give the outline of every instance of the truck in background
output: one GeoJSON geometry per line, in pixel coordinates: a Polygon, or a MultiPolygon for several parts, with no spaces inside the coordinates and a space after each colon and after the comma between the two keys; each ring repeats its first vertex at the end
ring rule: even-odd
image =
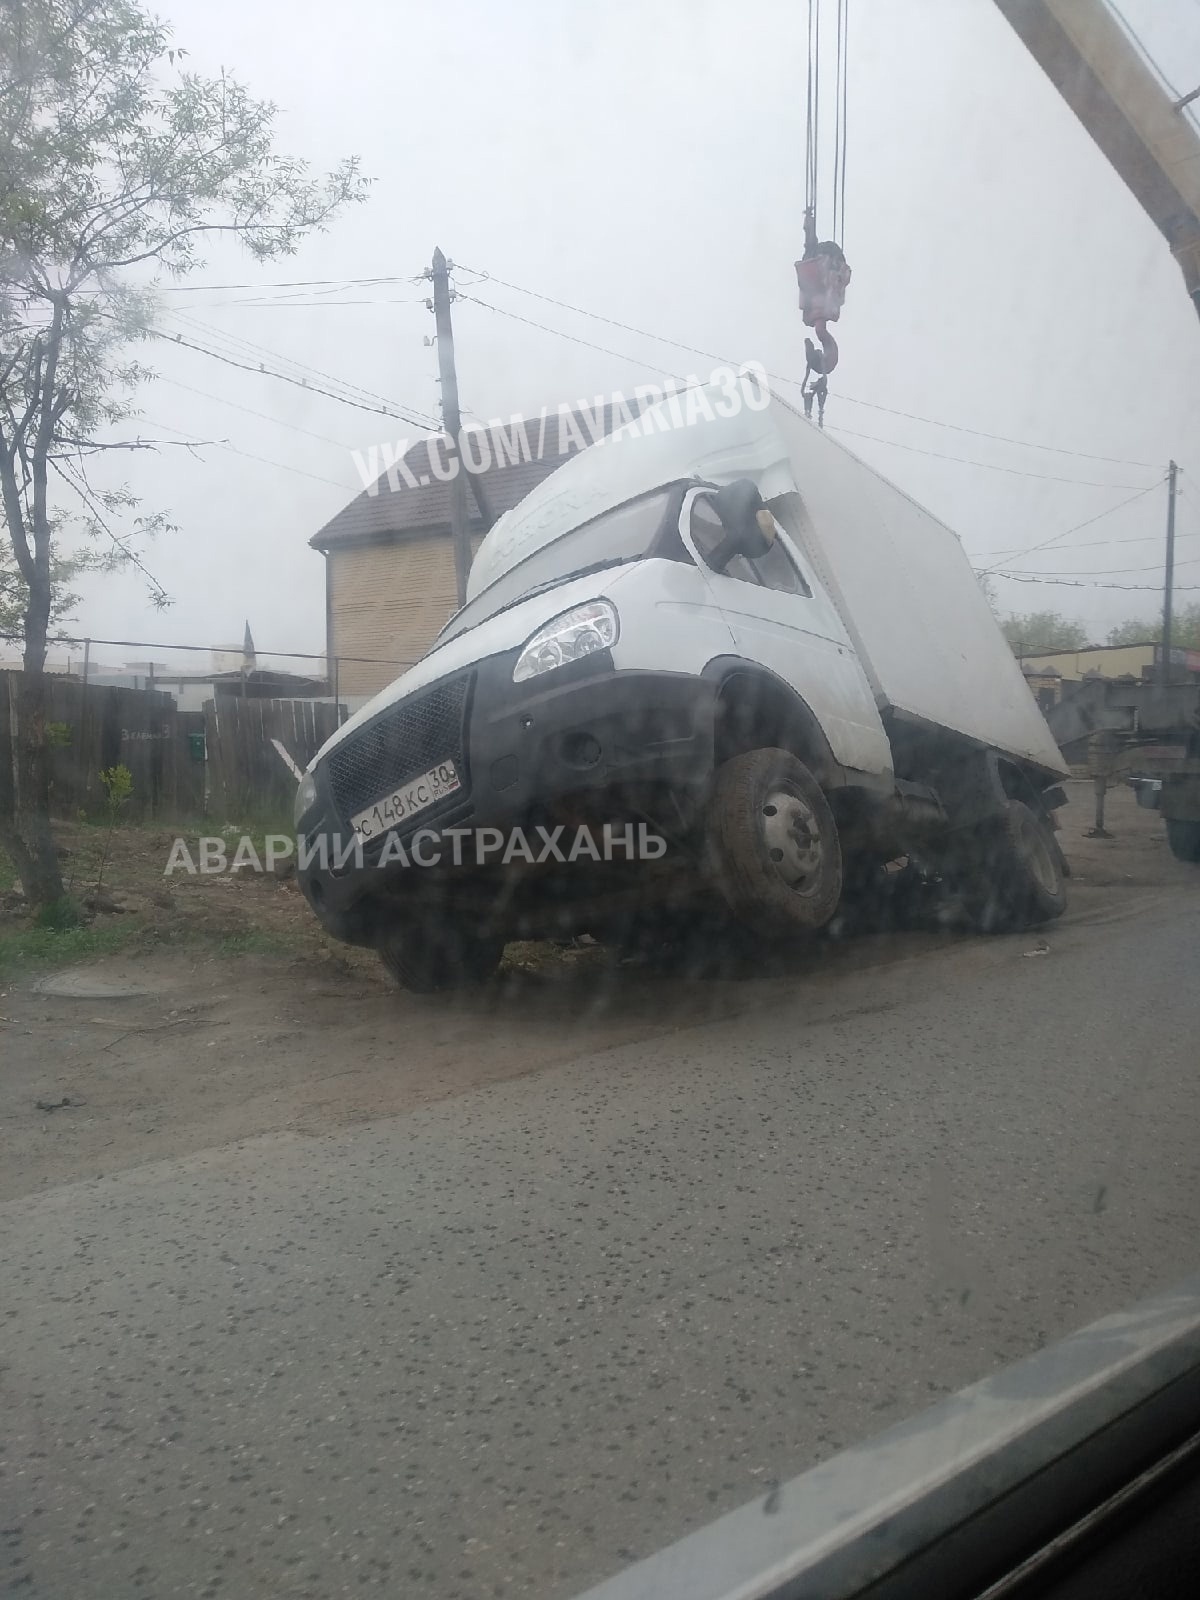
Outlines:
{"type": "Polygon", "coordinates": [[[1111,783],[1132,780],[1140,804],[1159,811],[1164,820],[1168,845],[1174,857],[1184,862],[1200,865],[1200,683],[1163,683],[1099,678],[1082,682],[1047,713],[1048,722],[1062,749],[1092,776],[1096,795],[1096,833],[1104,834],[1104,794],[1111,783]]]}
{"type": "Polygon", "coordinates": [[[496,968],[507,939],[584,932],[615,939],[647,920],[691,919],[713,907],[769,939],[813,931],[905,878],[933,886],[980,930],[1017,929],[1061,914],[1065,869],[1052,817],[1064,800],[1062,758],[954,533],[745,372],[677,395],[567,462],[492,527],[472,566],[467,600],[423,659],[336,732],[306,770],[295,802],[303,890],[320,921],[338,939],[375,947],[401,984],[423,990],[480,979],[496,968]],[[605,841],[603,850],[471,850],[479,839],[559,840],[565,830],[605,841]],[[654,837],[653,859],[632,859],[631,841],[654,837]]]}

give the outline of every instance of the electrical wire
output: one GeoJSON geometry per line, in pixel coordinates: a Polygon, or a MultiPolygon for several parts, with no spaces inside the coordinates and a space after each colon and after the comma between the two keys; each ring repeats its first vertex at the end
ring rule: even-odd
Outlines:
{"type": "MultiPolygon", "coordinates": [[[[1162,592],[1162,584],[1128,584],[1110,583],[1087,580],[1072,581],[1072,580],[1022,576],[990,568],[986,575],[993,576],[1015,582],[1041,584],[1058,587],[1099,588],[1126,591],[1162,592]]],[[[1174,592],[1185,592],[1200,591],[1200,585],[1173,585],[1174,592]]],[[[978,572],[977,576],[985,575],[978,572]]]]}
{"type": "Polygon", "coordinates": [[[595,351],[626,361],[631,361],[647,370],[684,382],[679,374],[641,359],[551,327],[532,319],[469,294],[461,293],[458,297],[460,301],[476,304],[497,314],[501,315],[595,351]]]}
{"type": "Polygon", "coordinates": [[[161,374],[155,374],[154,382],[163,383],[240,411],[319,441],[337,446],[342,449],[352,448],[333,437],[301,426],[219,395],[195,387],[161,374]]]}
{"type": "MultiPolygon", "coordinates": [[[[212,654],[240,654],[240,648],[230,645],[165,643],[158,641],[140,641],[63,635],[58,634],[47,638],[47,643],[75,645],[97,645],[101,646],[212,654]]],[[[322,662],[332,659],[340,663],[375,664],[409,667],[415,664],[412,660],[347,656],[337,653],[331,658],[324,652],[293,652],[255,647],[255,657],[311,660],[322,662]]],[[[23,642],[24,634],[15,632],[0,632],[0,639],[23,642]]],[[[168,671],[163,677],[169,683],[175,675],[168,671]]]]}
{"type": "Polygon", "coordinates": [[[192,309],[217,310],[228,308],[279,309],[321,309],[337,307],[424,304],[427,297],[420,296],[408,297],[361,298],[348,300],[298,299],[290,297],[283,297],[222,300],[197,303],[190,302],[192,309]]]}
{"type": "MultiPolygon", "coordinates": [[[[1167,480],[1165,476],[1157,483],[1140,490],[1127,499],[1113,505],[1033,546],[1009,552],[1023,557],[1028,556],[1037,551],[1048,548],[1066,538],[1071,534],[1124,508],[1160,487],[1167,480]]],[[[989,575],[997,569],[994,565],[980,570],[980,576],[989,575]]]]}
{"type": "Polygon", "coordinates": [[[199,330],[202,335],[236,354],[248,353],[261,364],[264,360],[278,366],[290,367],[305,378],[312,376],[334,385],[345,394],[411,413],[405,420],[421,419],[418,425],[438,432],[440,425],[432,417],[411,407],[402,407],[388,397],[347,381],[308,364],[302,363],[244,337],[227,332],[185,312],[171,312],[167,315],[188,328],[199,330]]]}
{"type": "MultiPolygon", "coordinates": [[[[1131,538],[1121,538],[1080,542],[1069,547],[1071,551],[1120,545],[1162,541],[1163,535],[1159,533],[1135,536],[1131,538]]],[[[974,553],[971,560],[985,560],[993,557],[1004,558],[1022,553],[1018,547],[1008,549],[974,553]]],[[[1192,532],[1177,533],[1177,540],[1192,537],[1200,537],[1200,529],[1192,532]]]]}
{"type": "MultiPolygon", "coordinates": [[[[1046,573],[1030,572],[1020,569],[1016,572],[1010,572],[1008,576],[1035,577],[1054,577],[1058,576],[1077,577],[1101,577],[1163,571],[1163,563],[1157,562],[1153,564],[1121,569],[1052,569],[1046,573]]],[[[1174,562],[1174,567],[1200,564],[1200,557],[1190,557],[1174,562]]]]}
{"type": "Polygon", "coordinates": [[[439,431],[434,423],[385,406],[372,405],[321,387],[303,378],[293,377],[285,373],[270,370],[262,365],[251,365],[186,339],[180,335],[151,329],[151,336],[196,351],[240,370],[272,377],[291,384],[308,392],[321,395],[362,410],[408,423],[424,431],[439,431]]]}
{"type": "MultiPolygon", "coordinates": [[[[249,291],[274,288],[300,289],[328,286],[332,289],[372,286],[382,284],[417,283],[425,277],[425,272],[411,276],[391,275],[357,278],[332,278],[313,280],[278,280],[259,283],[248,282],[219,284],[201,283],[197,284],[149,285],[156,293],[191,293],[237,291],[249,291]]],[[[99,286],[88,290],[87,294],[110,294],[126,292],[122,289],[99,286]]]]}
{"type": "MultiPolygon", "coordinates": [[[[852,397],[839,392],[839,403],[850,403],[905,419],[1023,448],[1037,449],[1086,460],[1158,470],[1159,463],[1085,452],[987,431],[852,397]]],[[[462,268],[478,274],[479,281],[486,281],[558,308],[608,325],[641,338],[649,339],[721,364],[731,365],[729,357],[643,329],[487,273],[481,269],[462,268]]],[[[797,386],[803,381],[768,370],[768,378],[797,386]]],[[[575,337],[527,319],[519,319],[568,339],[575,337]]],[[[500,314],[516,317],[516,313],[479,301],[500,314]]],[[[589,346],[608,354],[621,355],[621,359],[634,359],[598,346],[589,346]]]]}
{"type": "Polygon", "coordinates": [[[355,492],[345,484],[291,465],[247,451],[226,440],[203,439],[173,425],[160,422],[151,422],[152,426],[165,428],[200,447],[211,446],[278,469],[337,487],[344,492],[355,492]]]}
{"type": "MultiPolygon", "coordinates": [[[[843,433],[849,436],[891,445],[920,454],[1026,478],[1085,486],[1119,489],[1137,487],[1131,485],[1040,473],[949,455],[944,452],[909,445],[845,429],[829,428],[831,432],[843,433]]],[[[674,379],[681,384],[688,382],[677,373],[641,359],[571,334],[472,295],[460,294],[459,298],[576,344],[622,360],[632,360],[649,370],[674,379]]],[[[693,353],[709,355],[707,352],[697,351],[693,353]]],[[[711,356],[715,361],[722,358],[711,356]]]]}
{"type": "Polygon", "coordinates": [[[831,425],[825,431],[895,447],[925,456],[937,458],[1026,478],[1085,486],[1118,489],[1131,489],[1138,486],[1032,472],[967,458],[961,458],[938,451],[831,425]]]}

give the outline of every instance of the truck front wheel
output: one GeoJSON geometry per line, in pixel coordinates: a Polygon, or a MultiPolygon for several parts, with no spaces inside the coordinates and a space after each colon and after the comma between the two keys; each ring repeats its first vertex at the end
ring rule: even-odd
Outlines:
{"type": "Polygon", "coordinates": [[[389,930],[377,947],[383,965],[400,986],[417,994],[482,985],[495,974],[504,952],[504,939],[465,928],[417,923],[410,928],[389,930]]]}
{"type": "Polygon", "coordinates": [[[1003,814],[990,820],[976,833],[972,861],[967,871],[964,896],[969,917],[982,932],[1005,932],[1056,919],[1065,910],[1066,896],[1062,857],[1048,822],[1024,801],[1008,798],[1003,814]]]}
{"type": "Polygon", "coordinates": [[[815,777],[802,762],[784,749],[762,748],[734,756],[718,768],[708,812],[707,836],[712,872],[724,898],[739,921],[756,932],[803,932],[819,929],[833,918],[842,890],[842,859],[835,818],[815,777]]]}
{"type": "Polygon", "coordinates": [[[1168,845],[1173,855],[1179,860],[1193,864],[1200,863],[1200,820],[1168,819],[1166,823],[1168,845]]]}

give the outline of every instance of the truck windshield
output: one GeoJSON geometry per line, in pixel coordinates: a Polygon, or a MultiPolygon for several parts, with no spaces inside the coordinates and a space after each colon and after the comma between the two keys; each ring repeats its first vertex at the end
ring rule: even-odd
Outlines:
{"type": "MultiPolygon", "coordinates": [[[[434,642],[439,645],[479,624],[537,590],[599,568],[632,562],[649,556],[660,542],[666,523],[668,510],[681,492],[676,488],[661,489],[630,501],[561,535],[504,573],[465,606],[449,622],[434,642]]],[[[678,553],[683,553],[682,542],[676,538],[678,553]]]]}

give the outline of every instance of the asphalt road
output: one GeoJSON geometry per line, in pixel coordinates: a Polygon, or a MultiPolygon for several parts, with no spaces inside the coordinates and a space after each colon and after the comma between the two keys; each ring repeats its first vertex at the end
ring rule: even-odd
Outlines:
{"type": "Polygon", "coordinates": [[[753,1017],[685,1028],[326,1137],[271,1136],[44,1192],[1,1206],[0,1581],[32,1600],[102,1597],[567,1596],[848,1443],[1200,1265],[1200,897],[1162,889],[1034,937],[964,942],[889,966],[805,984],[753,1017]]]}

